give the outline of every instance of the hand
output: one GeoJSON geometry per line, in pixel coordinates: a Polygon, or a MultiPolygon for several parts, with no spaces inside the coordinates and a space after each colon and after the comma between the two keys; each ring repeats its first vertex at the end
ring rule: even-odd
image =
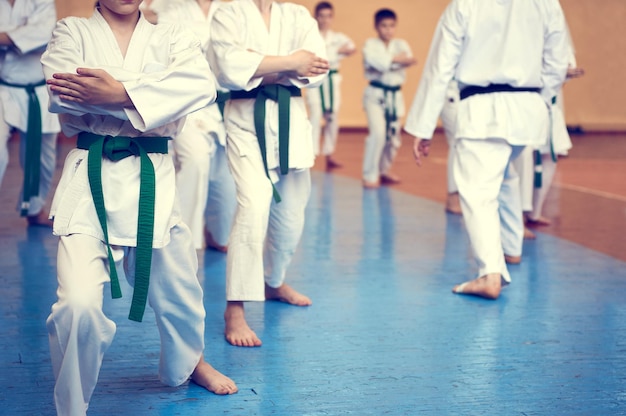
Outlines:
{"type": "Polygon", "coordinates": [[[422,158],[428,157],[430,150],[430,140],[423,139],[415,137],[413,145],[413,152],[415,161],[418,166],[422,167],[422,158]]]}
{"type": "Polygon", "coordinates": [[[293,64],[293,71],[300,77],[312,77],[324,74],[330,69],[328,61],[315,55],[314,53],[304,50],[300,50],[289,55],[293,64]]]}
{"type": "Polygon", "coordinates": [[[122,83],[118,82],[109,74],[105,71],[100,69],[77,68],[77,74],[65,73],[54,73],[52,79],[46,80],[52,91],[58,94],[62,100],[76,102],[81,104],[98,105],[111,105],[132,106],[132,103],[122,83]]]}
{"type": "Polygon", "coordinates": [[[567,71],[566,79],[570,79],[582,77],[585,73],[584,69],[583,68],[575,67],[569,67],[567,71]]]}
{"type": "Polygon", "coordinates": [[[392,62],[395,63],[399,64],[406,67],[411,66],[417,63],[417,60],[406,52],[402,52],[394,57],[392,62]]]}
{"type": "Polygon", "coordinates": [[[338,54],[346,56],[349,56],[355,53],[356,52],[356,48],[353,46],[349,44],[345,44],[338,50],[338,54]]]}

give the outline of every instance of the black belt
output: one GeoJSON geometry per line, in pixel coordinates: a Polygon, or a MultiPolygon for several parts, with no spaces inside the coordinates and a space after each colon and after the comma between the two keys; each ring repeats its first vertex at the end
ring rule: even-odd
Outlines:
{"type": "Polygon", "coordinates": [[[460,101],[470,97],[474,95],[495,93],[500,92],[528,92],[539,93],[541,88],[531,87],[514,87],[508,84],[490,84],[487,86],[472,86],[474,85],[467,86],[460,91],[460,101]]]}
{"type": "Polygon", "coordinates": [[[217,104],[221,114],[222,118],[223,121],[224,119],[224,114],[226,103],[231,97],[231,93],[229,92],[217,91],[217,96],[215,102],[217,104]]]}
{"type": "MultiPolygon", "coordinates": [[[[294,86],[286,86],[278,84],[271,84],[258,87],[250,91],[239,90],[231,91],[231,100],[246,99],[254,99],[254,118],[255,130],[259,144],[266,175],[269,179],[265,130],[266,113],[265,104],[268,99],[278,103],[278,128],[279,150],[279,163],[281,174],[284,175],[288,174],[289,168],[289,144],[290,122],[290,101],[291,97],[300,97],[302,94],[300,89],[294,86]]],[[[272,182],[274,201],[280,202],[280,196],[272,182]]]]}

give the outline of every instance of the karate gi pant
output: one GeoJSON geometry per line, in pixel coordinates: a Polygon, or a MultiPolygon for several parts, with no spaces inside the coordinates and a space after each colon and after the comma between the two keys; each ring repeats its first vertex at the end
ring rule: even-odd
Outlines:
{"type": "MultiPolygon", "coordinates": [[[[336,146],[339,133],[338,112],[341,102],[341,97],[339,90],[341,83],[341,78],[339,74],[333,74],[333,88],[334,92],[333,111],[325,114],[324,115],[322,109],[321,94],[319,88],[310,89],[306,91],[306,95],[310,122],[312,127],[314,154],[326,156],[332,155],[335,151],[336,146]],[[321,144],[321,137],[323,134],[323,144],[321,144]]],[[[326,107],[330,106],[328,82],[323,83],[325,98],[326,107]]]]}
{"type": "Polygon", "coordinates": [[[532,219],[537,219],[542,216],[543,207],[554,179],[558,163],[553,160],[551,155],[547,154],[542,154],[542,186],[538,188],[533,187],[532,190],[533,198],[532,205],[532,209],[528,216],[532,219]]]}
{"type": "MultiPolygon", "coordinates": [[[[31,198],[28,213],[29,216],[34,216],[40,213],[43,209],[45,205],[47,197],[50,191],[56,166],[56,155],[57,133],[42,133],[41,156],[40,160],[41,165],[40,174],[39,195],[31,198]]],[[[1,184],[9,162],[9,158],[8,141],[11,136],[11,127],[4,120],[0,119],[0,184],[1,184]]],[[[24,167],[26,147],[26,133],[20,130],[20,161],[22,168],[24,167]]],[[[19,199],[17,203],[17,209],[19,212],[22,201],[22,182],[20,182],[20,190],[19,199]]]]}
{"type": "Polygon", "coordinates": [[[237,189],[237,209],[230,239],[227,257],[226,301],[265,301],[265,284],[275,288],[279,287],[284,283],[287,269],[291,262],[304,228],[305,210],[311,191],[310,169],[291,169],[287,175],[280,176],[275,186],[282,199],[280,203],[274,202],[271,182],[266,176],[260,152],[239,156],[235,146],[228,144],[227,153],[231,170],[237,189]]]}
{"type": "Polygon", "coordinates": [[[521,205],[523,212],[528,212],[532,210],[533,204],[534,174],[534,151],[532,147],[526,146],[520,155],[513,164],[513,168],[517,173],[520,178],[521,205]]]}
{"type": "Polygon", "coordinates": [[[368,123],[369,133],[365,142],[365,146],[363,164],[363,180],[367,182],[379,182],[380,176],[390,172],[394,160],[401,144],[400,131],[400,123],[397,121],[391,123],[392,134],[390,140],[387,140],[387,135],[385,117],[385,103],[366,95],[364,101],[364,105],[368,123]]]}
{"type": "Polygon", "coordinates": [[[211,159],[209,181],[208,200],[206,204],[205,217],[205,227],[210,233],[216,243],[221,246],[227,246],[229,242],[229,238],[237,206],[237,193],[235,183],[229,167],[225,147],[217,144],[216,149],[211,159]]]}
{"type": "Polygon", "coordinates": [[[457,103],[448,101],[444,105],[440,118],[441,118],[444,131],[448,146],[447,173],[447,193],[454,193],[459,192],[454,178],[453,169],[456,157],[456,140],[455,136],[456,132],[457,103]]]}
{"type": "Polygon", "coordinates": [[[519,256],[522,254],[523,233],[523,219],[520,200],[519,177],[514,169],[509,169],[511,163],[523,152],[524,146],[512,146],[504,139],[466,139],[462,138],[457,140],[457,156],[453,170],[455,180],[458,186],[463,215],[470,240],[479,269],[478,277],[493,273],[501,274],[505,281],[510,282],[510,276],[503,255],[519,256]]]}
{"type": "MultiPolygon", "coordinates": [[[[52,364],[56,381],[54,392],[54,399],[58,415],[85,415],[92,394],[96,385],[104,354],[112,342],[116,329],[115,323],[106,317],[102,309],[104,284],[110,282],[106,244],[95,238],[80,233],[60,237],[57,262],[58,278],[57,300],[47,320],[52,364]]],[[[159,366],[160,381],[170,386],[178,386],[189,378],[199,361],[204,348],[204,320],[203,291],[196,277],[197,267],[196,253],[191,243],[190,230],[182,223],[172,228],[170,243],[165,247],[153,250],[148,301],[155,314],[161,340],[161,352],[159,366]]],[[[134,279],[134,263],[136,248],[112,246],[113,255],[119,270],[123,262],[127,278],[132,286],[134,279]]],[[[130,299],[133,293],[125,293],[123,297],[130,299]]]]}
{"type": "Polygon", "coordinates": [[[191,230],[194,247],[201,250],[204,245],[204,217],[209,191],[209,181],[212,157],[216,149],[215,139],[201,130],[193,120],[188,120],[182,130],[173,142],[177,165],[176,180],[177,193],[180,203],[181,214],[183,221],[191,230]]]}

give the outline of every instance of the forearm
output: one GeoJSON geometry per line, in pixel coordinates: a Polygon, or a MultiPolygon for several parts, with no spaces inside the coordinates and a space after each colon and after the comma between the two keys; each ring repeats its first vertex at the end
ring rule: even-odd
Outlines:
{"type": "Polygon", "coordinates": [[[263,77],[269,75],[281,75],[289,73],[295,71],[296,67],[291,56],[265,56],[257,68],[256,72],[254,73],[254,77],[263,77]]]}
{"type": "Polygon", "coordinates": [[[11,47],[15,46],[13,41],[12,40],[6,32],[0,32],[0,45],[2,46],[6,46],[11,47]]]}

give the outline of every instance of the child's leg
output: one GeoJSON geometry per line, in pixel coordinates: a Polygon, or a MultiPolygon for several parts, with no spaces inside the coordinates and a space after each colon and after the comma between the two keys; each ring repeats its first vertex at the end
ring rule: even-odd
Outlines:
{"type": "Polygon", "coordinates": [[[524,233],[524,229],[523,216],[521,206],[520,178],[519,173],[514,167],[516,160],[523,156],[523,151],[518,147],[514,147],[512,156],[504,177],[498,198],[500,220],[501,222],[501,237],[504,255],[514,258],[521,257],[524,233]],[[522,154],[519,154],[520,150],[522,154]]]}
{"type": "MultiPolygon", "coordinates": [[[[216,394],[228,394],[236,392],[236,386],[231,380],[213,369],[203,361],[204,337],[204,323],[205,313],[202,288],[197,278],[197,256],[191,241],[191,232],[185,224],[181,223],[170,229],[170,243],[163,248],[153,250],[151,273],[149,291],[149,303],[154,311],[161,339],[161,352],[159,370],[161,382],[171,386],[177,386],[187,381],[198,367],[202,369],[201,385],[216,394]]],[[[132,271],[135,267],[129,267],[132,271]]]]}
{"type": "MultiPolygon", "coordinates": [[[[54,399],[58,414],[84,415],[97,381],[104,353],[112,342],[116,329],[115,324],[105,316],[102,310],[104,284],[110,281],[107,266],[107,253],[104,245],[100,240],[85,235],[75,234],[60,237],[57,262],[58,284],[57,299],[47,320],[52,364],[56,381],[54,392],[54,399]]],[[[115,249],[113,255],[119,261],[123,257],[122,249],[115,249]]]]}
{"type": "Polygon", "coordinates": [[[333,107],[333,112],[327,117],[324,132],[324,144],[322,153],[326,156],[330,156],[335,152],[339,131],[339,122],[338,118],[339,114],[339,110],[341,103],[341,92],[340,88],[341,84],[341,78],[340,74],[335,74],[333,80],[334,84],[333,89],[334,98],[333,107]]]}
{"type": "Polygon", "coordinates": [[[11,134],[11,128],[4,120],[2,112],[2,104],[0,101],[0,187],[9,162],[8,142],[10,138],[11,134]]]}
{"type": "Polygon", "coordinates": [[[284,283],[287,269],[290,264],[303,232],[305,217],[305,209],[310,195],[311,185],[309,169],[301,171],[291,171],[276,184],[278,191],[281,195],[282,202],[273,204],[270,213],[269,224],[264,254],[265,280],[267,287],[267,298],[280,300],[292,304],[303,306],[312,304],[308,298],[296,292],[284,283]]]}
{"type": "Polygon", "coordinates": [[[501,221],[499,215],[499,209],[498,198],[501,190],[505,172],[513,151],[512,147],[505,140],[487,139],[483,140],[459,139],[457,143],[457,156],[454,168],[454,177],[459,189],[463,215],[470,240],[479,268],[478,276],[497,275],[498,279],[493,282],[497,287],[494,293],[488,292],[486,297],[498,297],[500,288],[500,276],[510,282],[510,277],[505,263],[501,237],[501,221]]]}
{"type": "Polygon", "coordinates": [[[528,212],[532,210],[532,203],[534,180],[534,152],[531,146],[526,146],[521,154],[513,163],[514,168],[516,171],[519,178],[521,200],[521,204],[523,212],[528,212]]]}
{"type": "Polygon", "coordinates": [[[391,136],[390,140],[385,141],[384,148],[381,156],[380,163],[380,171],[382,176],[386,176],[395,181],[398,179],[391,176],[391,169],[394,160],[401,145],[400,130],[401,128],[399,122],[393,122],[392,125],[393,134],[391,136]]]}
{"type": "Polygon", "coordinates": [[[533,192],[533,207],[532,211],[529,215],[529,219],[532,221],[536,221],[542,219],[542,215],[543,207],[545,202],[555,175],[557,166],[557,162],[553,162],[551,155],[542,155],[542,188],[535,188],[533,192]]]}
{"type": "Polygon", "coordinates": [[[259,150],[249,147],[257,144],[250,143],[246,151],[240,153],[237,146],[245,144],[228,137],[227,154],[230,168],[237,188],[237,208],[228,246],[226,278],[226,291],[227,307],[224,315],[226,324],[225,335],[227,341],[233,345],[249,347],[260,346],[261,342],[254,332],[250,329],[245,319],[243,301],[265,301],[265,291],[263,275],[263,248],[265,240],[272,196],[272,186],[264,171],[263,164],[259,150]]]}
{"type": "Polygon", "coordinates": [[[206,229],[215,244],[220,247],[227,247],[235,213],[237,206],[237,200],[235,183],[229,168],[226,153],[226,147],[217,144],[217,149],[211,160],[211,167],[208,200],[205,215],[206,225],[206,229]]]}
{"type": "MultiPolygon", "coordinates": [[[[37,216],[43,209],[45,205],[47,196],[50,190],[56,166],[56,155],[57,133],[47,133],[42,135],[40,166],[40,174],[39,195],[31,198],[28,213],[29,217],[37,216]]],[[[27,134],[20,131],[20,161],[23,168],[26,154],[26,146],[27,134]]],[[[20,199],[18,202],[18,210],[22,197],[20,193],[20,199]]]]}
{"type": "Polygon", "coordinates": [[[173,141],[179,168],[176,174],[176,184],[183,221],[188,225],[192,233],[193,242],[196,249],[201,249],[203,245],[204,213],[207,202],[211,156],[215,149],[214,139],[206,135],[196,124],[197,120],[193,118],[188,119],[182,131],[173,141]]]}
{"type": "Polygon", "coordinates": [[[363,179],[365,183],[376,184],[380,182],[380,165],[381,157],[385,144],[386,140],[385,119],[384,108],[375,98],[366,96],[364,104],[368,123],[369,133],[366,139],[365,144],[363,167],[363,179]]]}

